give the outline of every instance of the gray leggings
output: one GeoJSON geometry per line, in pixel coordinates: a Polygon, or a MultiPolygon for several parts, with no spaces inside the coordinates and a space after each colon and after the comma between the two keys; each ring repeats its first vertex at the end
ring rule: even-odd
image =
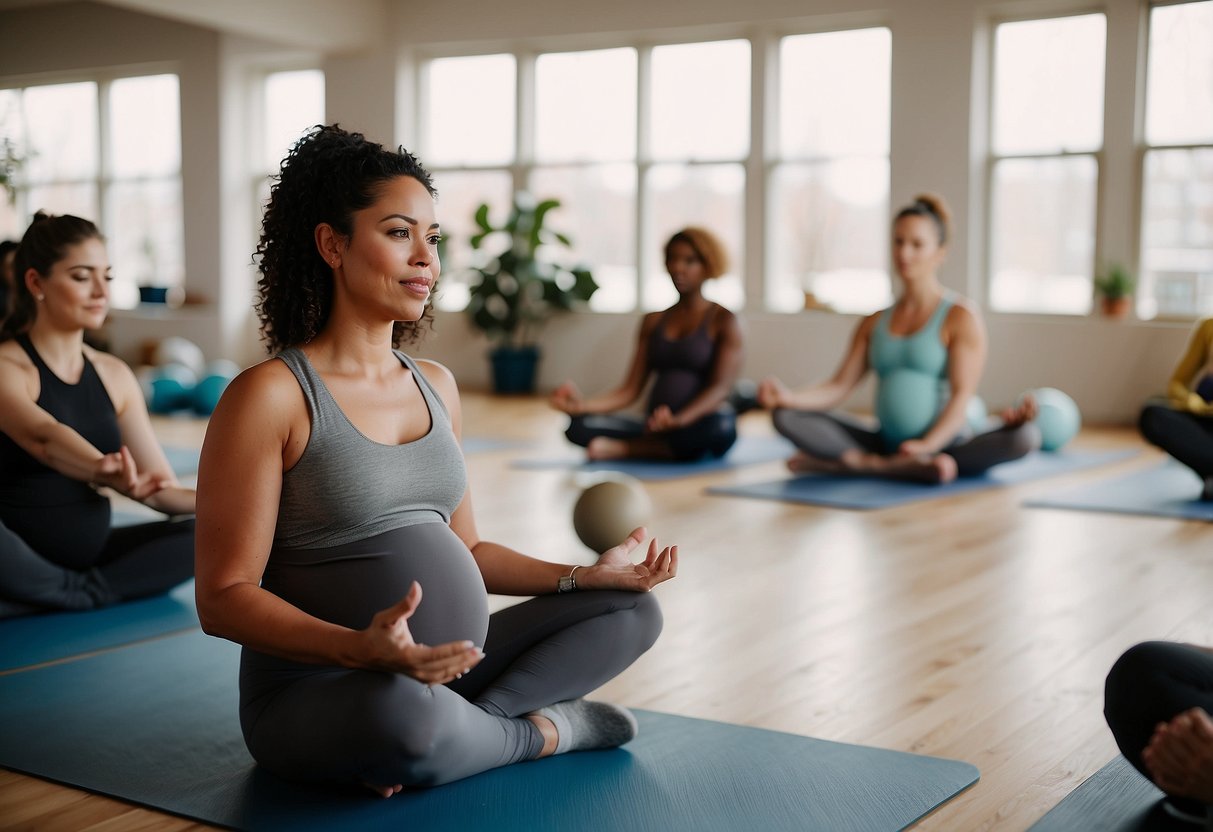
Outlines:
{"type": "MultiPolygon", "coordinates": [[[[896,448],[888,448],[875,428],[854,417],[845,414],[795,410],[781,408],[774,411],[773,424],[778,432],[789,439],[803,452],[818,459],[836,461],[847,450],[857,449],[876,454],[891,454],[896,448]]],[[[1036,425],[1030,422],[1014,427],[1000,427],[971,436],[959,436],[943,451],[956,460],[959,476],[972,476],[981,474],[998,464],[1020,458],[1040,447],[1040,433],[1036,425]]]]}
{"type": "MultiPolygon", "coordinates": [[[[556,702],[584,696],[622,672],[654,643],[661,630],[662,615],[653,594],[612,590],[542,595],[488,616],[483,659],[469,674],[446,685],[431,687],[401,674],[299,664],[244,649],[241,665],[241,720],[249,750],[260,764],[289,779],[429,786],[453,781],[496,767],[537,757],[543,737],[524,715],[556,702]]],[[[471,556],[444,523],[427,523],[326,549],[276,551],[270,558],[286,565],[268,569],[263,585],[305,610],[347,626],[363,627],[374,612],[396,602],[413,579],[423,585],[423,599],[408,624],[419,643],[441,644],[485,625],[475,607],[483,611],[484,589],[477,573],[468,578],[462,560],[471,556]]]]}

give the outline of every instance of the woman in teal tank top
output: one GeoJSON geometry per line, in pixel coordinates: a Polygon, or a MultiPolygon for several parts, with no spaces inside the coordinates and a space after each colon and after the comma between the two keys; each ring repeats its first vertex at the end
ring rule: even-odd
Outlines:
{"type": "Polygon", "coordinates": [[[773,376],[761,382],[759,403],[772,411],[775,428],[795,443],[800,452],[788,461],[791,470],[885,476],[938,483],[984,472],[996,464],[1021,457],[1039,446],[1039,431],[1032,422],[1036,405],[1030,398],[1003,414],[1001,423],[990,429],[971,425],[970,410],[986,358],[986,334],[978,311],[965,299],[943,288],[937,274],[946,256],[950,216],[941,198],[925,194],[897,213],[893,226],[892,261],[904,288],[895,305],[866,317],[857,327],[843,362],[829,381],[794,392],[773,376]],[[870,370],[878,375],[874,425],[830,410],[841,404],[870,370]]]}

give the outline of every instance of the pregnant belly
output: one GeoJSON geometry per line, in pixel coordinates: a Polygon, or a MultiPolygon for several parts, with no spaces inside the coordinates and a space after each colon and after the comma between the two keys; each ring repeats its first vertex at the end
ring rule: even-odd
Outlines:
{"type": "Polygon", "coordinates": [[[413,580],[421,585],[423,598],[407,624],[415,641],[432,645],[466,639],[483,646],[488,624],[487,596],[483,580],[469,550],[445,523],[433,522],[402,527],[356,542],[330,547],[310,549],[273,549],[261,586],[317,618],[355,629],[364,629],[376,613],[397,603],[406,595],[413,580]]]}
{"type": "Polygon", "coordinates": [[[937,377],[908,369],[899,369],[886,374],[880,381],[876,399],[876,415],[879,420],[881,436],[892,450],[903,441],[921,437],[934,423],[940,411],[946,390],[945,383],[937,377]]]}

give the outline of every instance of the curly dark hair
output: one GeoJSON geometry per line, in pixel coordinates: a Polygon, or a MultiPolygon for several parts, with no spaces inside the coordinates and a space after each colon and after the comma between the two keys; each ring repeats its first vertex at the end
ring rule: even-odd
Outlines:
{"type": "MultiPolygon", "coordinates": [[[[261,237],[254,257],[260,272],[256,309],[260,319],[262,337],[271,353],[312,340],[325,326],[332,306],[332,272],[315,245],[314,228],[325,222],[342,235],[353,233],[353,213],[372,205],[386,183],[403,176],[415,178],[435,198],[437,194],[428,171],[402,146],[394,152],[356,132],[349,132],[335,125],[317,125],[295,144],[282,163],[263,214],[261,237]]],[[[427,305],[420,321],[394,323],[393,346],[416,342],[432,323],[432,305],[427,305]]]]}
{"type": "Polygon", "coordinates": [[[39,275],[48,276],[54,265],[66,256],[68,248],[89,239],[105,240],[98,228],[92,221],[71,215],[53,215],[38,210],[16,249],[13,267],[14,284],[6,316],[4,308],[0,310],[0,342],[11,340],[29,329],[37,316],[36,302],[23,277],[32,267],[39,275]]]}

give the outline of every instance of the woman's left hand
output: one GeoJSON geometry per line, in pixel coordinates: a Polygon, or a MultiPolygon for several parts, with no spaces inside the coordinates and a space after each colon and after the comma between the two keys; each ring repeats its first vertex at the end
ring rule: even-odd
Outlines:
{"type": "Polygon", "coordinates": [[[1169,722],[1159,724],[1142,755],[1146,767],[1155,783],[1168,794],[1198,799],[1206,803],[1213,803],[1213,721],[1202,708],[1192,708],[1176,716],[1169,722]]]}
{"type": "Polygon", "coordinates": [[[594,565],[577,569],[575,577],[578,588],[587,590],[594,589],[621,590],[647,592],[657,585],[676,576],[678,563],[678,546],[660,548],[656,538],[650,540],[645,560],[640,563],[632,563],[632,552],[643,543],[647,533],[643,526],[633,530],[625,541],[603,553],[594,565]]]}
{"type": "Polygon", "coordinates": [[[682,426],[678,418],[667,405],[660,405],[649,415],[646,425],[649,432],[662,432],[676,429],[682,426]]]}
{"type": "Polygon", "coordinates": [[[910,439],[902,442],[898,448],[898,456],[905,457],[915,457],[930,456],[935,453],[934,449],[926,442],[920,439],[910,439]]]}

